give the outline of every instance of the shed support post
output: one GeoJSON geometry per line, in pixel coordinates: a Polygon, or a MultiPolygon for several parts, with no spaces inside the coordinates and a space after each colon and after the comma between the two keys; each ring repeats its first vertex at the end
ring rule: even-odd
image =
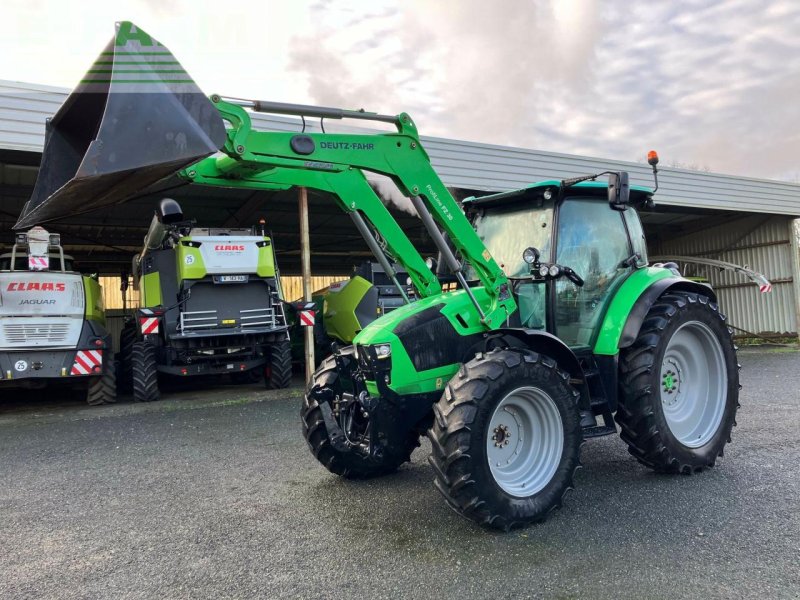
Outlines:
{"type": "Polygon", "coordinates": [[[791,251],[792,284],[795,321],[794,333],[800,333],[800,218],[796,218],[789,221],[789,235],[791,251]]]}
{"type": "MultiPolygon", "coordinates": [[[[310,237],[307,192],[306,187],[298,187],[301,247],[301,266],[303,286],[303,299],[306,304],[312,301],[310,253],[310,237]]],[[[307,384],[311,381],[315,368],[313,327],[304,326],[302,329],[304,333],[305,363],[305,380],[307,384]]]]}

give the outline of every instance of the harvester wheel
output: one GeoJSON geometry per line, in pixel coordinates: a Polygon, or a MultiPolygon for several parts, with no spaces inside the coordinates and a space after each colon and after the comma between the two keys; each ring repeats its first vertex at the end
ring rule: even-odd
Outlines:
{"type": "Polygon", "coordinates": [[[686,292],[668,292],[656,301],[648,313],[634,344],[621,352],[620,363],[621,394],[616,419],[621,427],[621,437],[628,444],[629,452],[641,463],[659,472],[689,474],[714,465],[730,438],[738,406],[739,377],[735,349],[730,332],[717,305],[704,295],[686,292]]]}
{"type": "Polygon", "coordinates": [[[267,389],[281,389],[289,387],[292,377],[292,369],[291,346],[289,340],[274,343],[269,350],[269,359],[264,379],[267,389]]]}
{"type": "Polygon", "coordinates": [[[160,396],[158,385],[157,367],[156,358],[156,347],[144,341],[138,341],[133,344],[132,359],[133,399],[138,402],[149,402],[158,400],[160,396]]]}
{"type": "Polygon", "coordinates": [[[129,392],[132,388],[133,373],[132,368],[132,359],[133,345],[136,340],[137,333],[135,325],[131,324],[123,327],[120,333],[119,344],[119,351],[117,355],[118,372],[117,373],[117,385],[119,390],[125,392],[129,392]]]}
{"type": "Polygon", "coordinates": [[[479,355],[462,366],[448,384],[442,397],[434,407],[434,422],[428,434],[432,447],[430,461],[435,473],[435,485],[456,512],[485,526],[505,530],[545,520],[552,512],[560,507],[567,492],[573,488],[574,473],[580,465],[580,449],[582,438],[578,405],[579,395],[569,381],[569,376],[553,359],[529,350],[496,349],[479,355]]]}
{"type": "MultiPolygon", "coordinates": [[[[411,453],[419,446],[419,434],[413,430],[408,432],[405,445],[385,452],[381,458],[367,458],[361,454],[353,452],[344,453],[332,448],[319,403],[306,393],[301,407],[302,431],[312,453],[322,465],[332,473],[350,479],[363,479],[381,476],[396,471],[400,465],[410,460],[411,453]]],[[[320,365],[314,375],[309,389],[316,385],[330,386],[335,394],[341,393],[342,389],[334,358],[329,356],[320,365]]],[[[354,350],[352,346],[341,350],[342,355],[354,359],[354,350]]],[[[358,435],[357,431],[350,434],[358,435]]]]}
{"type": "Polygon", "coordinates": [[[86,399],[88,404],[94,406],[112,403],[116,403],[116,373],[113,365],[106,365],[102,374],[100,377],[92,377],[89,382],[86,399]]]}

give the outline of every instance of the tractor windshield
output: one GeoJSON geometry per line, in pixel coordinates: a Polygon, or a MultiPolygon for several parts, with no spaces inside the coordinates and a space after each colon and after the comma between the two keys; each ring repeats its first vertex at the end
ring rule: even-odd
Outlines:
{"type": "MultiPolygon", "coordinates": [[[[531,268],[522,258],[523,251],[529,247],[535,247],[540,251],[541,261],[549,262],[553,219],[553,202],[549,201],[536,208],[527,203],[518,203],[487,208],[480,212],[473,222],[479,237],[508,277],[528,277],[531,268]]],[[[477,278],[470,269],[469,278],[477,278]]]]}

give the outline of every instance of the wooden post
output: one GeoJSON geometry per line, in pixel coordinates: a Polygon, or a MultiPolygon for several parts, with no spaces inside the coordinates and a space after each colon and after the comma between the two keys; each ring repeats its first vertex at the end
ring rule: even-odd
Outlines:
{"type": "MultiPolygon", "coordinates": [[[[303,283],[303,299],[308,304],[312,299],[310,253],[310,237],[307,196],[307,191],[305,187],[298,187],[298,195],[300,222],[301,254],[301,267],[303,283]]],[[[305,354],[305,377],[306,383],[310,383],[315,368],[313,327],[303,327],[305,354]]]]}

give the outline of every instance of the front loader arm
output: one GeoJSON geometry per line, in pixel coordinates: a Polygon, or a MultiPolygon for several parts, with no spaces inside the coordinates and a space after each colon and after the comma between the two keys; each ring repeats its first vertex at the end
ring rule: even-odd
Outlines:
{"type": "Polygon", "coordinates": [[[261,132],[252,130],[249,114],[240,106],[211,97],[223,118],[233,127],[228,130],[222,156],[218,155],[204,159],[180,172],[180,176],[193,183],[218,186],[258,189],[286,189],[292,186],[302,186],[332,193],[345,212],[360,212],[381,235],[394,259],[403,265],[421,296],[430,296],[441,292],[441,286],[416,249],[366,180],[363,169],[389,176],[404,195],[420,198],[415,204],[419,210],[428,211],[438,227],[445,232],[462,256],[473,266],[488,295],[489,305],[477,308],[486,327],[491,329],[501,326],[515,309],[506,276],[491,256],[454,199],[433,169],[409,115],[402,114],[397,117],[398,133],[362,135],[349,134],[261,132]],[[292,141],[304,137],[304,154],[296,153],[292,141]]]}
{"type": "Polygon", "coordinates": [[[238,161],[233,162],[238,168],[233,168],[227,157],[220,158],[210,157],[182,171],[179,175],[192,183],[214,186],[237,187],[265,190],[283,190],[295,186],[302,186],[332,193],[341,209],[349,213],[359,211],[380,233],[386,242],[387,249],[393,258],[403,265],[421,296],[426,297],[442,291],[438,280],[428,267],[411,242],[371,188],[361,171],[353,169],[314,171],[282,166],[259,171],[238,161]],[[358,202],[345,199],[358,198],[358,202]]]}

